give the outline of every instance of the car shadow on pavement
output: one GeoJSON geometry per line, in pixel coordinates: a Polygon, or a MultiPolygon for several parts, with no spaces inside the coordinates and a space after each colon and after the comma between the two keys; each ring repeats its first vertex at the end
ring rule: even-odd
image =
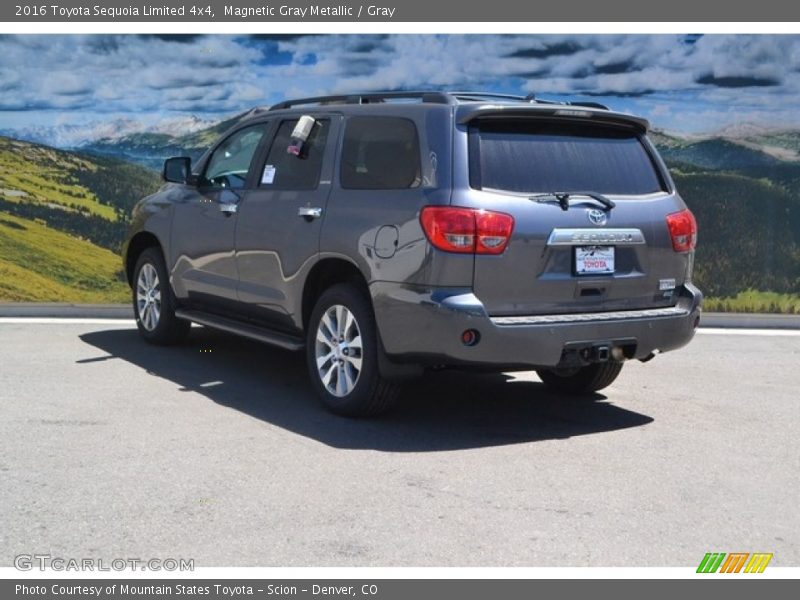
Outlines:
{"type": "MultiPolygon", "coordinates": [[[[219,404],[337,448],[364,449],[392,452],[426,452],[476,448],[566,438],[640,426],[653,422],[651,417],[615,406],[599,393],[589,400],[559,396],[538,382],[515,380],[513,375],[470,373],[450,370],[427,373],[424,377],[405,386],[398,406],[390,413],[377,418],[356,420],[340,417],[327,412],[317,399],[309,383],[303,354],[289,352],[209,329],[195,327],[186,345],[156,348],[143,342],[135,329],[113,329],[80,335],[82,341],[107,353],[109,358],[122,359],[158,377],[174,382],[180,390],[197,392],[219,404]]],[[[76,360],[80,364],[94,363],[103,358],[92,357],[76,360]]]]}

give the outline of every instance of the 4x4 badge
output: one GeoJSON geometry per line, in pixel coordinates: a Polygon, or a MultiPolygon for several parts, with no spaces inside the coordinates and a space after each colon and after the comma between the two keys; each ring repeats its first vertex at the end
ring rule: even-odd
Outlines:
{"type": "Polygon", "coordinates": [[[587,209],[587,215],[588,219],[594,224],[600,226],[607,224],[607,215],[604,211],[597,209],[587,209]]]}

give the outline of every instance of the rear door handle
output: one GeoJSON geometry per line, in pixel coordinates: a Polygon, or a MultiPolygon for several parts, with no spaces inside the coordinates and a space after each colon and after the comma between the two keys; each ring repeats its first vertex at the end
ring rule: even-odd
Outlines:
{"type": "Polygon", "coordinates": [[[309,221],[318,218],[322,217],[322,208],[318,207],[299,207],[297,215],[302,217],[309,221]]]}

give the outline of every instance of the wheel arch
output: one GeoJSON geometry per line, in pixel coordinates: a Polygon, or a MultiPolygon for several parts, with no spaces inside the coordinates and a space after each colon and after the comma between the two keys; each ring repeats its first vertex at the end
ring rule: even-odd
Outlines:
{"type": "Polygon", "coordinates": [[[141,231],[134,235],[131,239],[127,247],[125,258],[125,272],[128,285],[132,286],[134,271],[138,259],[142,252],[148,248],[155,247],[159,249],[164,256],[163,247],[158,238],[152,233],[148,231],[141,231]]]}
{"type": "Polygon", "coordinates": [[[372,301],[369,292],[368,282],[363,274],[355,264],[343,258],[324,258],[316,263],[306,278],[302,296],[302,322],[303,330],[306,331],[315,304],[324,291],[334,285],[341,283],[351,283],[363,291],[371,304],[372,301]]]}

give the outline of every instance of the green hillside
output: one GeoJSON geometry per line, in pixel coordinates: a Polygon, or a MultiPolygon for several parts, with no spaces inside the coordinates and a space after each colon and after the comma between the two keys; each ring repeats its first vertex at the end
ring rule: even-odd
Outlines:
{"type": "Polygon", "coordinates": [[[699,240],[695,263],[695,280],[708,296],[733,296],[746,289],[767,290],[783,293],[797,293],[800,289],[800,199],[792,195],[783,187],[767,179],[757,179],[734,173],[701,171],[685,172],[675,167],[672,172],[678,190],[697,218],[699,231],[699,240]]]}
{"type": "Polygon", "coordinates": [[[108,203],[102,203],[96,195],[80,184],[75,174],[82,171],[97,172],[97,165],[76,155],[37,145],[6,138],[0,138],[0,193],[4,199],[11,202],[43,204],[69,212],[95,215],[110,221],[116,221],[118,216],[113,206],[108,203]]]}
{"type": "Polygon", "coordinates": [[[88,156],[21,141],[0,137],[0,211],[28,219],[45,221],[51,228],[73,234],[105,248],[117,251],[127,229],[127,219],[134,204],[140,199],[156,190],[160,184],[159,176],[149,169],[117,159],[88,156]]]}
{"type": "Polygon", "coordinates": [[[7,138],[0,137],[0,301],[117,302],[127,299],[127,287],[120,278],[119,247],[127,229],[130,210],[138,199],[154,191],[160,183],[157,174],[142,167],[114,159],[91,157],[7,138]]]}
{"type": "Polygon", "coordinates": [[[782,161],[758,149],[723,139],[714,138],[681,145],[670,145],[660,146],[659,149],[665,161],[670,162],[683,162],[704,168],[715,170],[737,170],[745,168],[758,168],[778,166],[782,161]]]}
{"type": "Polygon", "coordinates": [[[91,303],[128,302],[129,294],[127,284],[123,282],[121,262],[117,254],[39,223],[0,212],[0,301],[35,301],[91,303]]]}

